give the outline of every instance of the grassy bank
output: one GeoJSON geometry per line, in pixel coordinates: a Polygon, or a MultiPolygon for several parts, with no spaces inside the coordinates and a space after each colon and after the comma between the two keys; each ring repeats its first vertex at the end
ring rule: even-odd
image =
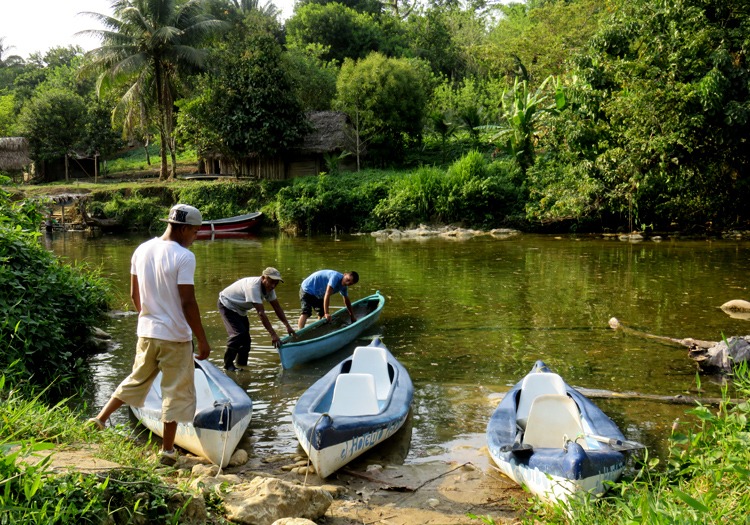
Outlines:
{"type": "Polygon", "coordinates": [[[13,189],[28,197],[41,197],[63,193],[87,193],[86,210],[95,217],[117,219],[131,229],[146,230],[155,227],[171,205],[180,201],[198,207],[206,219],[216,219],[261,210],[266,215],[266,224],[286,230],[305,234],[335,230],[342,232],[365,232],[385,228],[406,228],[424,224],[445,224],[486,229],[511,226],[529,229],[524,214],[526,194],[519,172],[512,162],[493,160],[474,150],[446,168],[423,167],[412,170],[368,170],[356,173],[346,172],[299,178],[281,181],[255,180],[178,181],[160,182],[154,178],[138,178],[131,172],[105,178],[95,184],[91,180],[19,187],[13,189]]]}
{"type": "Polygon", "coordinates": [[[29,398],[28,390],[15,388],[6,381],[6,375],[1,375],[0,380],[0,507],[3,523],[47,524],[116,523],[177,523],[191,496],[184,496],[185,488],[166,484],[164,478],[158,474],[154,447],[136,445],[121,428],[94,433],[83,422],[83,416],[69,409],[67,400],[50,406],[42,393],[29,398]],[[109,470],[105,475],[80,463],[69,472],[51,468],[56,450],[75,450],[82,448],[96,449],[96,456],[123,466],[109,470]]]}

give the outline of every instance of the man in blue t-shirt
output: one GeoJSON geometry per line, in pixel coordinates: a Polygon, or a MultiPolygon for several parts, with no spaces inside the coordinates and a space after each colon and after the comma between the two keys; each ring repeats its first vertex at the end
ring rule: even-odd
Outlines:
{"type": "Polygon", "coordinates": [[[348,286],[352,286],[360,280],[357,271],[347,272],[343,274],[333,270],[319,270],[307,277],[302,283],[300,289],[301,313],[298,323],[298,328],[303,328],[314,308],[318,314],[319,318],[325,317],[329,322],[331,318],[329,308],[331,295],[339,293],[343,296],[346,307],[353,322],[357,321],[348,294],[348,286]]]}

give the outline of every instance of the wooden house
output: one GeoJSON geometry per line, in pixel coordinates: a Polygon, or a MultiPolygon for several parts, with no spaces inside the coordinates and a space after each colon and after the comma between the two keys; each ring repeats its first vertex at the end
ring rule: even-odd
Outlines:
{"type": "MultiPolygon", "coordinates": [[[[301,145],[276,156],[266,157],[252,155],[243,159],[239,162],[233,162],[219,153],[206,154],[203,159],[206,173],[227,176],[266,179],[287,179],[300,176],[317,175],[330,169],[325,160],[327,156],[337,157],[346,151],[351,135],[347,116],[343,112],[325,111],[307,112],[307,117],[311,130],[305,136],[301,145]]],[[[356,163],[352,157],[347,157],[338,162],[338,169],[345,171],[356,169],[356,163]]]]}

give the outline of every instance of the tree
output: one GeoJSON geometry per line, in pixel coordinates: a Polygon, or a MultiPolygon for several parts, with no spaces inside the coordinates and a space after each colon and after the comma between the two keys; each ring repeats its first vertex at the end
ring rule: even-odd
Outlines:
{"type": "Polygon", "coordinates": [[[0,93],[11,86],[15,77],[21,70],[24,64],[24,60],[20,56],[7,54],[12,47],[4,44],[5,38],[0,38],[0,93]]]}
{"type": "Polygon", "coordinates": [[[460,52],[453,38],[449,21],[451,13],[444,9],[432,8],[421,14],[413,14],[405,21],[408,46],[410,55],[427,61],[435,74],[441,75],[455,81],[460,80],[464,73],[460,52]]]}
{"type": "Polygon", "coordinates": [[[324,61],[318,57],[323,52],[311,45],[304,51],[297,49],[292,49],[283,55],[283,66],[291,81],[297,97],[306,111],[315,110],[329,110],[336,93],[336,82],[338,70],[334,63],[324,61]]]}
{"type": "Polygon", "coordinates": [[[406,145],[420,142],[426,103],[427,66],[423,63],[407,59],[387,58],[379,53],[373,53],[364,59],[359,61],[348,59],[343,64],[337,84],[337,98],[334,106],[347,113],[352,121],[357,123],[359,140],[369,142],[375,149],[380,161],[390,163],[400,158],[406,145]]]}
{"type": "Polygon", "coordinates": [[[51,87],[44,89],[40,89],[24,107],[19,117],[19,127],[22,135],[27,137],[29,141],[30,155],[35,161],[47,161],[64,157],[66,170],[65,175],[68,180],[68,156],[79,145],[86,122],[86,106],[83,98],[74,92],[57,87],[51,87]]]}
{"type": "Polygon", "coordinates": [[[306,129],[304,114],[300,103],[296,98],[288,77],[282,66],[281,47],[275,37],[276,22],[260,15],[248,17],[236,31],[232,31],[220,49],[212,54],[213,74],[203,76],[201,84],[202,94],[186,108],[185,129],[190,130],[203,150],[216,149],[235,161],[241,174],[241,160],[252,155],[270,156],[278,154],[298,143],[306,129]]]}
{"type": "Polygon", "coordinates": [[[172,133],[174,122],[173,108],[181,82],[187,75],[203,69],[207,51],[198,47],[208,35],[226,26],[219,21],[204,14],[201,0],[188,0],[182,3],[175,0],[116,0],[113,6],[114,15],[110,16],[94,13],[87,13],[102,23],[107,29],[83,31],[82,33],[99,37],[104,45],[87,53],[91,61],[84,70],[99,72],[99,87],[104,88],[126,87],[121,103],[123,108],[133,107],[133,100],[153,100],[157,111],[161,160],[160,179],[167,179],[167,148],[172,147],[172,178],[176,175],[175,157],[172,133]]]}
{"type": "Polygon", "coordinates": [[[383,38],[382,32],[375,18],[370,14],[362,13],[338,3],[331,3],[323,5],[310,3],[296,9],[295,13],[286,23],[287,38],[289,47],[304,50],[311,45],[320,46],[324,51],[320,58],[325,61],[342,61],[347,58],[358,59],[366,57],[370,52],[378,50],[383,38]]]}
{"type": "MultiPolygon", "coordinates": [[[[554,221],[561,202],[575,203],[574,194],[587,195],[586,201],[564,207],[568,210],[595,211],[629,228],[688,226],[728,227],[749,219],[745,204],[750,195],[750,154],[745,141],[750,132],[750,69],[746,58],[750,28],[750,4],[743,0],[634,0],[623,5],[592,39],[589,49],[576,60],[576,88],[571,99],[574,105],[564,118],[579,125],[574,126],[558,121],[546,144],[547,158],[543,163],[549,173],[558,174],[550,184],[544,183],[535,188],[539,203],[535,213],[554,221]]],[[[544,182],[544,173],[535,173],[535,179],[544,182]]]]}
{"type": "Polygon", "coordinates": [[[535,84],[552,75],[561,75],[568,69],[570,60],[585,48],[589,40],[598,29],[601,19],[608,14],[608,3],[601,0],[545,0],[525,3],[498,4],[496,8],[501,16],[492,27],[486,39],[486,54],[481,56],[483,64],[491,73],[503,75],[511,79],[518,76],[519,65],[527,69],[527,80],[535,84]]]}

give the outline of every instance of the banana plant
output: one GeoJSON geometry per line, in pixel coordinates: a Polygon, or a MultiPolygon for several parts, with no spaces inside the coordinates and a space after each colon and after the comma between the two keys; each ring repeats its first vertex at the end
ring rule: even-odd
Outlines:
{"type": "Polygon", "coordinates": [[[545,113],[553,113],[564,109],[566,102],[565,92],[561,82],[551,75],[533,93],[529,88],[527,80],[520,81],[516,79],[512,88],[504,90],[501,100],[499,124],[483,127],[496,132],[490,139],[499,148],[515,158],[524,175],[529,168],[534,165],[535,157],[534,143],[540,120],[545,113]],[[554,83],[554,102],[545,106],[550,94],[545,90],[548,83],[554,83]]]}

